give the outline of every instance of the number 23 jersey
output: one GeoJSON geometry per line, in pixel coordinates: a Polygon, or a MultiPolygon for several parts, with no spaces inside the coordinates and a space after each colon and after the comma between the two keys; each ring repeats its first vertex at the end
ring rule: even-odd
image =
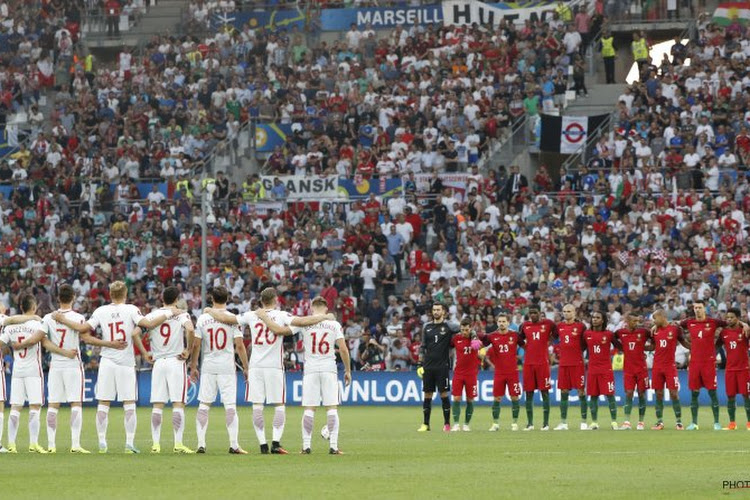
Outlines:
{"type": "Polygon", "coordinates": [[[302,334],[305,356],[304,373],[325,372],[336,372],[335,344],[337,340],[344,338],[341,324],[337,321],[326,320],[312,326],[304,327],[291,327],[293,332],[302,334]]]}
{"type": "MultiPolygon", "coordinates": [[[[283,369],[283,358],[284,354],[283,341],[283,337],[275,334],[266,326],[254,312],[250,311],[237,317],[240,327],[247,326],[250,332],[251,352],[249,363],[250,369],[257,368],[264,368],[283,369]]],[[[274,322],[281,326],[289,326],[293,316],[286,312],[278,310],[267,310],[267,313],[274,322]]]]}

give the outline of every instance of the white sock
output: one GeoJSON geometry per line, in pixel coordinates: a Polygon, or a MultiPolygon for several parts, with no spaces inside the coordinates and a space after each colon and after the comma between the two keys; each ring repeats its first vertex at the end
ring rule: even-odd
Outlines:
{"type": "Polygon", "coordinates": [[[337,409],[329,409],[327,412],[327,425],[330,435],[329,442],[330,440],[330,448],[334,450],[338,450],[339,421],[339,418],[337,409]]]}
{"type": "Polygon", "coordinates": [[[185,425],[184,408],[173,408],[172,413],[172,418],[174,438],[175,445],[181,445],[183,441],[184,423],[185,425]]]}
{"type": "Polygon", "coordinates": [[[253,404],[253,425],[258,441],[260,445],[266,445],[267,443],[265,434],[265,430],[264,415],[263,414],[264,408],[262,404],[253,404]]]}
{"type": "Polygon", "coordinates": [[[152,412],[151,421],[152,442],[155,445],[160,443],[160,439],[161,429],[163,410],[160,408],[153,408],[152,412]]]}
{"type": "Polygon", "coordinates": [[[71,420],[70,424],[71,426],[71,447],[74,449],[81,447],[80,440],[82,425],[82,407],[78,406],[72,406],[71,409],[71,420]]]}
{"type": "Polygon", "coordinates": [[[134,446],[134,440],[137,427],[137,422],[136,405],[133,403],[128,403],[123,406],[125,415],[124,418],[124,423],[126,434],[126,446],[134,446]]]}
{"type": "Polygon", "coordinates": [[[30,409],[28,419],[29,439],[30,445],[38,445],[38,439],[40,427],[40,410],[38,409],[34,410],[30,409]]]}
{"type": "Polygon", "coordinates": [[[56,435],[57,425],[58,409],[49,407],[47,412],[46,419],[46,426],[48,441],[48,449],[56,448],[56,435]]]}
{"type": "Polygon", "coordinates": [[[284,431],[286,416],[285,407],[286,406],[283,405],[275,407],[273,423],[272,436],[272,441],[275,442],[280,443],[284,431]]]}
{"type": "Polygon", "coordinates": [[[235,405],[225,406],[226,424],[227,430],[229,435],[230,445],[231,448],[235,449],[239,447],[238,439],[239,423],[239,418],[237,414],[236,407],[235,405]]]}
{"type": "Polygon", "coordinates": [[[96,425],[99,443],[100,448],[107,447],[107,439],[106,439],[108,423],[109,405],[98,405],[97,410],[96,421],[96,425]]]}
{"type": "MultiPolygon", "coordinates": [[[[0,410],[0,449],[2,446],[2,439],[4,431],[4,426],[5,414],[3,409],[1,412],[0,410]]],[[[1,372],[0,376],[4,376],[1,372]]]]}
{"type": "Polygon", "coordinates": [[[314,416],[315,414],[313,410],[306,409],[303,414],[302,424],[303,450],[307,449],[311,447],[311,441],[314,424],[314,416]]]}
{"type": "Polygon", "coordinates": [[[8,440],[9,446],[15,446],[16,440],[19,424],[20,416],[20,412],[16,410],[11,409],[9,421],[8,426],[8,440]]]}
{"type": "Polygon", "coordinates": [[[198,441],[198,447],[206,447],[206,434],[209,417],[209,406],[200,402],[196,417],[196,426],[198,441]]]}

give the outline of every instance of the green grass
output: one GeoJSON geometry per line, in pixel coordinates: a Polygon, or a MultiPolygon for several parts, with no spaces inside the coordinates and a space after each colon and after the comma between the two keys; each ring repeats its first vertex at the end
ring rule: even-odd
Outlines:
{"type": "MultiPolygon", "coordinates": [[[[738,496],[744,493],[722,490],[722,480],[750,480],[750,432],[744,431],[744,411],[738,408],[738,432],[713,432],[709,409],[702,409],[700,421],[703,426],[699,432],[675,432],[670,407],[665,408],[667,431],[615,432],[609,429],[608,410],[600,407],[601,430],[594,432],[509,432],[510,409],[502,408],[500,433],[487,433],[491,421],[489,407],[476,408],[471,433],[446,434],[438,430],[441,417],[438,407],[433,409],[433,431],[422,434],[415,432],[421,420],[421,408],[367,407],[343,407],[340,445],[346,456],[327,456],[327,443],[318,435],[325,418],[322,410],[317,413],[312,456],[299,456],[301,409],[289,407],[284,444],[293,453],[288,456],[259,456],[249,408],[240,408],[240,442],[250,456],[228,456],[228,441],[221,407],[211,409],[207,455],[176,456],[171,453],[172,436],[170,411],[166,409],[162,434],[162,455],[150,455],[150,409],[141,407],[136,445],[144,452],[138,456],[122,454],[124,439],[121,408],[111,410],[109,426],[109,455],[69,455],[69,411],[60,411],[57,455],[43,456],[27,453],[27,412],[22,413],[18,442],[19,455],[0,455],[0,494],[6,498],[80,497],[127,498],[220,498],[261,494],[264,498],[317,497],[372,498],[525,498],[716,498],[724,493],[738,496]]],[[[95,409],[86,407],[82,444],[93,452],[96,448],[95,409]]],[[[195,446],[195,408],[187,410],[186,445],[195,446]]],[[[551,423],[557,424],[560,410],[553,407],[551,423]]],[[[648,408],[647,425],[654,423],[653,408],[648,408]]],[[[47,445],[43,423],[39,444],[47,445]]],[[[266,412],[269,437],[272,411],[266,412]]],[[[573,417],[569,424],[577,429],[579,422],[573,417]]],[[[569,415],[578,415],[578,407],[572,407],[569,415]]],[[[534,409],[538,425],[541,408],[534,409]]],[[[722,407],[722,422],[726,423],[726,411],[722,407]]],[[[526,423],[522,406],[520,424],[526,423]]]]}

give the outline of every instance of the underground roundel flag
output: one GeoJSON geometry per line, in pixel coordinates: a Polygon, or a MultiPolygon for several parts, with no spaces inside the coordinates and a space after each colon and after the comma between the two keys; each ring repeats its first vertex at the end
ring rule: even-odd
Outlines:
{"type": "Polygon", "coordinates": [[[557,152],[563,154],[572,154],[577,152],[585,145],[591,131],[592,132],[600,125],[607,115],[585,116],[560,116],[542,115],[541,130],[540,150],[547,152],[557,152]]]}
{"type": "Polygon", "coordinates": [[[747,25],[750,21],[750,2],[724,2],[719,4],[713,15],[713,21],[720,26],[729,26],[735,19],[743,25],[747,25]]]}

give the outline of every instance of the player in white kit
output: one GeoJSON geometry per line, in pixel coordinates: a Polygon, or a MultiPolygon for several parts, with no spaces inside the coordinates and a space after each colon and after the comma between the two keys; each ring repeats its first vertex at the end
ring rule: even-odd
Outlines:
{"type": "MultiPolygon", "coordinates": [[[[292,335],[292,331],[286,328],[285,333],[279,335],[272,333],[262,320],[252,311],[236,316],[226,311],[207,309],[207,313],[217,320],[229,324],[237,324],[241,327],[246,326],[250,329],[251,349],[245,399],[253,404],[253,424],[262,454],[268,454],[269,450],[265,432],[264,403],[275,406],[270,454],[285,454],[289,453],[279,444],[283,435],[286,416],[285,405],[286,388],[283,361],[284,351],[282,335],[292,335]]],[[[260,298],[262,307],[273,320],[281,326],[306,326],[316,324],[326,319],[333,319],[333,315],[323,315],[304,317],[295,317],[288,313],[278,310],[277,290],[269,287],[261,291],[260,298]]]]}
{"type": "MultiPolygon", "coordinates": [[[[303,384],[302,405],[305,409],[302,422],[302,433],[303,439],[302,454],[309,454],[314,423],[315,409],[321,404],[327,408],[327,427],[329,432],[330,446],[329,453],[336,455],[343,454],[338,448],[339,420],[337,408],[340,403],[340,397],[337,376],[336,358],[334,345],[338,347],[345,370],[344,382],[348,385],[351,381],[351,368],[349,351],[345,342],[341,325],[338,321],[326,320],[312,326],[300,327],[294,326],[290,328],[292,332],[302,334],[305,356],[303,384]]],[[[279,334],[284,333],[286,327],[279,325],[261,309],[257,314],[268,326],[271,331],[279,334]]],[[[312,300],[312,312],[316,315],[325,315],[328,311],[327,300],[319,296],[312,300]]]]}
{"type": "MultiPolygon", "coordinates": [[[[14,357],[10,399],[11,409],[8,430],[8,452],[17,454],[16,442],[21,410],[27,400],[29,404],[29,451],[36,453],[47,453],[38,443],[38,437],[40,426],[40,409],[44,402],[44,378],[42,370],[42,344],[51,352],[72,359],[76,358],[78,354],[77,350],[62,349],[47,339],[41,322],[36,319],[11,325],[6,324],[0,337],[0,343],[11,346],[14,351],[14,357]]],[[[27,294],[21,298],[21,308],[25,316],[36,314],[37,303],[33,295],[27,294]]]]}
{"type": "MultiPolygon", "coordinates": [[[[153,439],[152,453],[161,453],[160,439],[163,409],[167,402],[172,401],[172,418],[174,438],[174,453],[191,454],[195,452],[182,444],[185,420],[184,412],[188,383],[186,361],[192,348],[194,335],[194,328],[189,314],[185,312],[164,322],[157,327],[148,331],[154,362],[152,374],[151,401],[153,407],[151,419],[152,441],[153,439]]],[[[177,307],[176,303],[179,297],[179,288],[169,285],[162,293],[164,307],[153,311],[145,317],[148,319],[163,314],[177,307]]]]}
{"type": "MultiPolygon", "coordinates": [[[[210,314],[203,313],[196,322],[195,337],[201,341],[194,343],[191,359],[191,379],[195,382],[199,375],[197,367],[198,358],[202,356],[200,373],[199,404],[196,419],[198,442],[198,453],[206,453],[206,434],[208,423],[210,406],[216,399],[218,392],[225,409],[226,424],[230,443],[229,454],[248,454],[238,444],[239,421],[236,407],[237,397],[237,380],[234,357],[236,352],[240,358],[243,374],[247,373],[248,362],[246,349],[244,345],[242,332],[235,326],[215,320],[210,314]]],[[[215,287],[211,292],[213,308],[221,311],[226,309],[228,293],[224,287],[215,287]]]]}
{"type": "MultiPolygon", "coordinates": [[[[80,355],[72,359],[52,353],[48,377],[48,408],[46,421],[49,453],[56,453],[56,436],[58,411],[61,403],[70,403],[71,407],[70,423],[71,429],[71,453],[89,454],[90,452],[82,448],[80,442],[82,423],[82,404],[84,393],[84,370],[80,355]]],[[[96,338],[89,332],[80,334],[76,331],[53,319],[51,314],[47,314],[42,321],[45,333],[50,342],[58,347],[70,350],[78,350],[81,341],[91,345],[116,349],[124,349],[127,344],[123,341],[109,341],[96,338]]],[[[84,316],[71,309],[76,295],[74,289],[69,284],[62,284],[58,289],[59,313],[80,324],[86,323],[84,316]]]]}
{"type": "Polygon", "coordinates": [[[140,328],[151,329],[183,311],[170,311],[161,313],[156,317],[148,319],[144,318],[136,306],[125,303],[128,290],[124,282],[116,281],[109,285],[111,304],[101,306],[94,311],[90,319],[82,325],[70,320],[65,314],[53,313],[53,319],[81,333],[100,329],[103,338],[112,342],[123,341],[127,344],[125,349],[102,348],[97,384],[95,390],[98,402],[96,420],[96,425],[99,441],[99,453],[106,453],[108,449],[106,438],[110,403],[115,400],[123,402],[126,442],[125,453],[140,453],[134,445],[137,422],[136,410],[137,386],[133,345],[137,347],[147,361],[151,362],[152,358],[141,343],[140,328]]]}

